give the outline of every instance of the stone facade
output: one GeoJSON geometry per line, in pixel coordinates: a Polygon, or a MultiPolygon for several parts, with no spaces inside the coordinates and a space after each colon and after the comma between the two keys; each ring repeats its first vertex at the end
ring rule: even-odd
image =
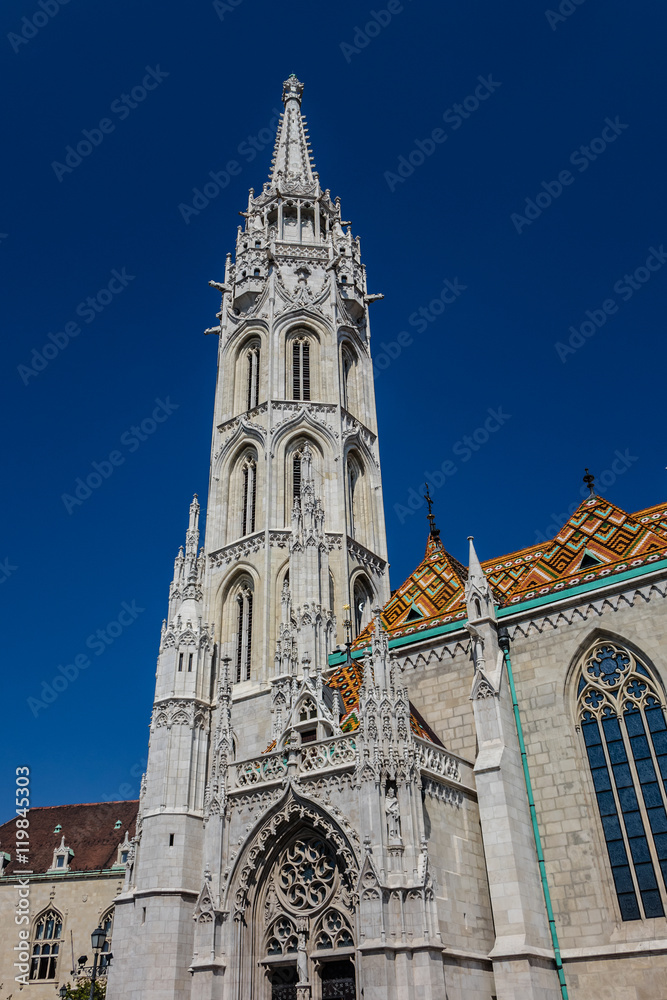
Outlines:
{"type": "MultiPolygon", "coordinates": [[[[218,317],[219,355],[205,543],[199,550],[199,503],[193,500],[184,548],[179,551],[161,639],[147,773],[141,791],[140,826],[117,905],[109,1000],[322,1000],[343,996],[373,1000],[553,1000],[661,1000],[667,949],[665,865],[661,874],[659,809],[667,802],[663,788],[655,783],[651,835],[638,845],[637,823],[648,823],[648,792],[630,817],[620,770],[602,815],[582,731],[607,734],[616,705],[656,722],[664,704],[664,632],[667,561],[656,554],[638,568],[515,603],[499,599],[471,544],[469,566],[450,573],[463,603],[457,615],[392,633],[380,611],[390,599],[370,346],[369,296],[358,242],[313,168],[301,106],[302,84],[288,78],[271,175],[258,197],[251,191],[233,262],[228,256],[218,317]]],[[[432,566],[448,561],[432,516],[427,554],[432,566]]],[[[667,528],[655,527],[647,551],[667,550],[667,528]]],[[[596,767],[613,768],[600,743],[596,767]]],[[[406,603],[406,622],[421,617],[406,603]]]]}

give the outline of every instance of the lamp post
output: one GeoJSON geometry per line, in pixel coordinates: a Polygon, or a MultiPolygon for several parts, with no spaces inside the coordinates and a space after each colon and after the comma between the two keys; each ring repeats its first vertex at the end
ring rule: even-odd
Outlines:
{"type": "Polygon", "coordinates": [[[59,997],[63,1000],[67,1000],[68,992],[68,991],[67,987],[63,984],[60,989],[59,992],[59,997]]]}
{"type": "Polygon", "coordinates": [[[91,942],[94,953],[94,961],[92,970],[90,996],[89,1000],[94,1000],[94,990],[97,972],[98,956],[105,944],[107,936],[105,930],[99,926],[91,933],[91,942]]]}

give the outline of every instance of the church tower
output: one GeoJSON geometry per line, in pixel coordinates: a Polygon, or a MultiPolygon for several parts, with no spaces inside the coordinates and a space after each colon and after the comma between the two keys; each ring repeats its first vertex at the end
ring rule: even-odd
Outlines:
{"type": "Polygon", "coordinates": [[[275,659],[285,596],[289,590],[293,607],[319,621],[322,657],[344,638],[334,619],[345,605],[351,605],[355,634],[370,621],[372,607],[389,597],[385,532],[370,344],[369,303],[382,296],[368,294],[359,241],[341,215],[340,200],[321,188],[312,160],[306,123],[301,111],[303,85],[292,75],[283,87],[284,112],[279,124],[269,180],[257,196],[250,190],[244,225],[238,228],[235,259],[227,257],[224,282],[210,282],[222,295],[219,334],[219,354],[206,533],[206,616],[216,623],[216,639],[231,658],[231,680],[247,694],[266,685],[281,667],[275,659]],[[289,574],[294,518],[306,517],[304,484],[310,477],[320,507],[316,516],[319,536],[297,577],[289,574]]]}
{"type": "MultiPolygon", "coordinates": [[[[109,979],[110,998],[263,997],[295,970],[266,972],[260,991],[252,948],[268,956],[271,947],[243,931],[248,919],[242,903],[249,889],[230,891],[230,871],[263,808],[277,800],[291,817],[302,744],[341,737],[342,696],[327,684],[329,654],[346,638],[360,634],[390,595],[370,342],[369,304],[383,296],[369,294],[358,240],[342,217],[340,201],[320,186],[301,109],[303,86],[293,74],[283,85],[284,110],[279,123],[269,179],[257,197],[251,188],[243,225],[238,227],[235,256],[227,255],[224,280],[208,283],[222,294],[218,325],[206,333],[219,335],[218,374],[215,398],[205,544],[199,552],[198,498],[191,505],[185,550],[179,550],[160,646],[147,772],[142,787],[139,830],[123,893],[117,901],[114,946],[120,957],[109,979]],[[251,786],[268,780],[270,786],[253,795],[251,786]]],[[[305,800],[302,788],[298,796],[299,817],[312,813],[308,832],[286,849],[308,869],[311,856],[324,879],[319,891],[343,900],[326,917],[349,965],[352,915],[342,916],[354,893],[352,831],[335,834],[324,812],[305,800]]],[[[313,976],[313,960],[304,958],[316,921],[307,914],[290,923],[300,976],[313,976]]],[[[262,907],[273,912],[275,889],[262,887],[262,907]]],[[[354,760],[353,745],[342,742],[349,761],[354,760]]]]}

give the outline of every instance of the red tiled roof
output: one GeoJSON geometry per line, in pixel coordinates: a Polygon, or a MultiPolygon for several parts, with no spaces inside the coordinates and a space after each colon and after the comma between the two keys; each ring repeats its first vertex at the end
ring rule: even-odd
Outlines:
{"type": "Polygon", "coordinates": [[[69,872],[95,871],[110,868],[117,862],[118,848],[128,830],[130,838],[134,835],[139,800],[122,801],[32,808],[28,810],[29,840],[28,865],[22,865],[16,861],[15,817],[0,826],[0,852],[9,853],[12,859],[5,871],[5,875],[18,874],[27,868],[35,873],[43,873],[52,867],[54,849],[60,845],[63,835],[65,845],[75,852],[69,863],[69,872]],[[118,820],[121,825],[115,829],[118,820]]]}

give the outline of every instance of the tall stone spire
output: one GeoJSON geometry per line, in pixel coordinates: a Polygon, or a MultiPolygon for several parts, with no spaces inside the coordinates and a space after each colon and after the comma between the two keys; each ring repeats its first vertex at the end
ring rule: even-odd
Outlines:
{"type": "Polygon", "coordinates": [[[297,187],[310,189],[318,177],[313,172],[313,164],[306,122],[301,113],[301,102],[304,86],[293,73],[284,83],[282,98],[285,108],[280,120],[275,144],[269,183],[272,190],[297,187]]]}

